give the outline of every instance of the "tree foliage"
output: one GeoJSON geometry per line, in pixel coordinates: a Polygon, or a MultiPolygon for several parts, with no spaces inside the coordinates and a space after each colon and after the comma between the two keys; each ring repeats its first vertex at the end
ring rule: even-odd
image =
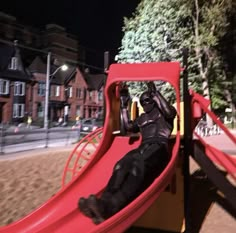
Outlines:
{"type": "MultiPolygon", "coordinates": [[[[131,63],[148,62],[182,60],[182,56],[181,51],[184,46],[190,48],[189,61],[189,85],[198,92],[211,99],[213,108],[220,108],[227,104],[224,98],[224,94],[221,90],[225,87],[225,75],[223,63],[219,51],[219,42],[228,29],[228,16],[232,10],[232,0],[171,0],[167,1],[161,0],[142,0],[131,18],[124,18],[124,23],[123,30],[124,34],[121,47],[116,60],[121,63],[131,63]]],[[[168,85],[163,85],[162,89],[166,93],[168,93],[170,98],[174,98],[170,91],[168,85]]],[[[140,91],[145,85],[139,87],[135,84],[131,84],[133,92],[137,89],[140,91]]]]}

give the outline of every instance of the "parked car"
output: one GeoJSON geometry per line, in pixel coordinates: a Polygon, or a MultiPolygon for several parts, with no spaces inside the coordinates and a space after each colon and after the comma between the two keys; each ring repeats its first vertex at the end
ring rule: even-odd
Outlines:
{"type": "Polygon", "coordinates": [[[82,123],[81,132],[91,132],[103,126],[103,119],[95,118],[97,119],[89,118],[87,119],[85,119],[82,123]]]}

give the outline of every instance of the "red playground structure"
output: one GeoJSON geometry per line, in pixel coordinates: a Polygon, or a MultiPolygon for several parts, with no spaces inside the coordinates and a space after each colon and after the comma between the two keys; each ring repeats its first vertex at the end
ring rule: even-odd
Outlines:
{"type": "MultiPolygon", "coordinates": [[[[141,218],[164,193],[169,192],[173,197],[179,184],[176,178],[177,169],[183,171],[183,191],[184,203],[177,203],[183,207],[182,222],[182,230],[178,228],[179,232],[183,230],[187,232],[189,219],[188,211],[189,205],[189,157],[192,156],[213,182],[221,191],[234,208],[236,208],[236,189],[219,170],[219,166],[236,181],[236,160],[229,155],[207,144],[203,138],[193,130],[205,111],[214,121],[236,145],[236,139],[208,108],[209,102],[200,95],[188,89],[187,61],[182,69],[179,62],[166,62],[131,64],[112,64],[109,68],[104,94],[106,105],[104,127],[88,135],[78,143],[68,159],[62,179],[62,189],[42,206],[22,219],[5,227],[0,228],[0,233],[100,233],[119,233],[124,232],[141,218]],[[175,89],[177,115],[175,131],[170,139],[171,157],[170,162],[160,176],[139,196],[126,207],[110,218],[98,225],[94,225],[90,219],[81,214],[77,207],[78,199],[93,193],[98,195],[102,192],[112,172],[113,167],[118,160],[129,151],[139,145],[140,139],[139,134],[123,134],[121,127],[119,89],[122,82],[133,81],[159,81],[167,82],[175,89]],[[184,107],[181,109],[180,98],[180,76],[182,72],[184,81],[183,92],[184,107]],[[181,123],[184,126],[181,133],[181,123]]],[[[160,207],[159,211],[166,211],[160,207]]]]}

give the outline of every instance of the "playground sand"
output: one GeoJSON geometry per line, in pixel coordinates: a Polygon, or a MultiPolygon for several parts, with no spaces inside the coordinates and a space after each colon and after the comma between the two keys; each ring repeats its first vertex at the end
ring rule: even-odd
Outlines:
{"type": "MultiPolygon", "coordinates": [[[[61,148],[52,149],[53,148],[24,152],[13,155],[3,155],[0,160],[0,227],[11,223],[27,215],[41,205],[60,190],[63,170],[68,157],[74,146],[61,148]]],[[[201,174],[197,174],[199,168],[197,164],[192,159],[190,162],[190,169],[193,174],[196,174],[191,176],[192,189],[191,190],[191,201],[192,223],[194,227],[193,233],[221,233],[225,232],[230,233],[234,233],[236,228],[236,222],[228,205],[221,200],[221,195],[214,190],[209,182],[202,180],[201,174]]]]}
{"type": "Polygon", "coordinates": [[[60,188],[63,170],[71,149],[62,149],[58,151],[55,151],[48,149],[47,149],[22,153],[19,155],[10,157],[9,160],[0,160],[0,226],[6,225],[23,217],[41,205],[56,193],[60,188]]]}

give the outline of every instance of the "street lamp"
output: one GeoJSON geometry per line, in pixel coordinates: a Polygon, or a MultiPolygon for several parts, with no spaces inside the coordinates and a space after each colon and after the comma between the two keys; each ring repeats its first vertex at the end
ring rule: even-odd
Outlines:
{"type": "Polygon", "coordinates": [[[45,100],[44,117],[44,129],[48,129],[48,118],[49,102],[49,95],[50,81],[50,77],[54,76],[61,68],[62,71],[66,71],[68,68],[68,66],[67,65],[63,65],[59,67],[51,74],[50,73],[50,66],[51,56],[51,52],[48,52],[47,59],[47,64],[46,79],[46,83],[45,96],[45,100]]]}

